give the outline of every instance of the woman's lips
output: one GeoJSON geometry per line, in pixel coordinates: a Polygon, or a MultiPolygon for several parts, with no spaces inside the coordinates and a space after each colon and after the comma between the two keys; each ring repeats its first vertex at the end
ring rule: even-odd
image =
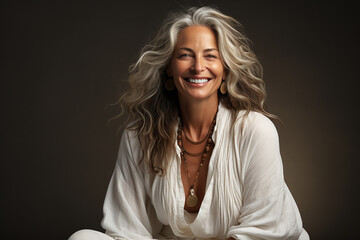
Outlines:
{"type": "Polygon", "coordinates": [[[185,80],[191,83],[199,84],[208,82],[210,79],[211,78],[184,78],[185,80]]]}

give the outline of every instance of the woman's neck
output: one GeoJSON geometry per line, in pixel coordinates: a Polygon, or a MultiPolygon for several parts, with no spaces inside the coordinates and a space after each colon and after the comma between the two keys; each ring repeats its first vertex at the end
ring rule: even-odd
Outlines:
{"type": "Polygon", "coordinates": [[[179,99],[180,110],[182,119],[183,127],[189,137],[194,141],[198,141],[204,137],[207,133],[214,117],[217,111],[218,105],[218,97],[204,100],[197,101],[184,99],[179,99]]]}

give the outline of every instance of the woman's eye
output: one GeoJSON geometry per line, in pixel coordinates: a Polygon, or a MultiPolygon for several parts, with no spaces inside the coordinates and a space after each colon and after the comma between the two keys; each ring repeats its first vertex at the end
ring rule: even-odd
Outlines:
{"type": "Polygon", "coordinates": [[[208,54],[207,57],[210,58],[216,58],[218,57],[212,54],[208,54]]]}
{"type": "Polygon", "coordinates": [[[185,54],[182,54],[178,57],[182,58],[191,57],[191,55],[187,53],[183,53],[185,54]]]}

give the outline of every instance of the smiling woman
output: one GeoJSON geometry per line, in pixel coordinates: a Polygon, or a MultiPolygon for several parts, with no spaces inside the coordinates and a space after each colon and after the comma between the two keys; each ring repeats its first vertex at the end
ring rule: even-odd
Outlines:
{"type": "Polygon", "coordinates": [[[166,21],[152,42],[144,48],[138,61],[130,69],[130,88],[119,100],[120,105],[127,110],[129,118],[121,140],[117,162],[105,199],[102,225],[106,232],[102,233],[90,230],[81,230],[71,236],[69,240],[114,239],[273,239],[295,239],[306,240],[310,238],[303,228],[299,211],[293,198],[284,181],[277,131],[270,119],[276,117],[264,110],[265,92],[261,66],[248,45],[247,39],[238,29],[240,25],[237,21],[212,8],[202,7],[171,15],[166,21]]]}

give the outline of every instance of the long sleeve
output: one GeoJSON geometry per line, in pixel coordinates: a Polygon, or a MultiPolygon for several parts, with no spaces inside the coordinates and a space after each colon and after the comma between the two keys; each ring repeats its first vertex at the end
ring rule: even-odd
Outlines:
{"type": "Polygon", "coordinates": [[[110,235],[116,239],[150,239],[162,228],[162,224],[157,220],[155,211],[148,196],[146,189],[146,179],[144,167],[139,164],[140,160],[140,147],[136,137],[133,132],[125,130],[121,139],[118,156],[115,168],[107,190],[103,208],[104,214],[102,222],[102,227],[106,230],[106,234],[110,235]]]}
{"type": "Polygon", "coordinates": [[[243,199],[243,204],[240,216],[238,220],[238,225],[231,227],[227,235],[229,237],[233,237],[240,240],[257,240],[264,239],[269,240],[292,239],[309,239],[307,233],[303,230],[301,218],[295,202],[284,181],[282,162],[280,154],[278,134],[275,127],[271,121],[262,115],[255,113],[246,120],[244,131],[241,136],[240,145],[240,156],[243,163],[242,173],[243,199]]]}

